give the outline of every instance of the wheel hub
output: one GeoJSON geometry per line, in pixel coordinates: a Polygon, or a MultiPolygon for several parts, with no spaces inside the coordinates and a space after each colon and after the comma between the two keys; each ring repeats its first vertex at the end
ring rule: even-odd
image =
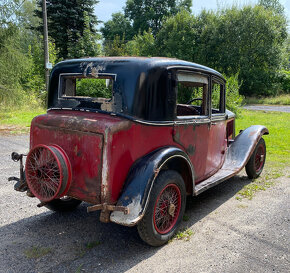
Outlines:
{"type": "Polygon", "coordinates": [[[171,203],[168,208],[168,212],[170,216],[174,217],[174,214],[176,207],[173,203],[171,203]]]}

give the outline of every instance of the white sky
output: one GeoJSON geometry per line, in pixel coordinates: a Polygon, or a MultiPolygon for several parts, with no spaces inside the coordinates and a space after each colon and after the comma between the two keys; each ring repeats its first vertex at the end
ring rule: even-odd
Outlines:
{"type": "MultiPolygon", "coordinates": [[[[230,6],[234,4],[241,6],[248,4],[254,4],[258,2],[258,0],[193,0],[192,11],[194,14],[198,14],[203,8],[207,9],[211,9],[216,10],[219,6],[220,8],[230,6]]],[[[95,12],[99,20],[105,22],[111,19],[111,14],[117,12],[122,11],[122,8],[125,6],[126,0],[100,0],[96,7],[95,12]]],[[[280,4],[284,5],[286,14],[289,22],[290,14],[290,0],[280,0],[280,4]]]]}

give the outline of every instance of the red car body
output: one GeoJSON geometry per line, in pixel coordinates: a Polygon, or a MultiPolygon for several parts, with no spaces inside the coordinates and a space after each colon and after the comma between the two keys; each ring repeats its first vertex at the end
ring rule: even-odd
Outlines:
{"type": "MultiPolygon", "coordinates": [[[[102,210],[101,221],[121,224],[130,226],[141,223],[138,229],[142,239],[152,245],[161,245],[173,236],[184,210],[184,195],[196,195],[234,175],[246,165],[249,176],[255,177],[259,175],[264,165],[266,152],[264,145],[260,144],[263,135],[269,132],[264,126],[252,126],[235,136],[235,115],[225,109],[225,81],[221,74],[209,68],[184,61],[161,58],[90,58],[61,62],[52,70],[48,100],[48,109],[47,114],[35,117],[31,123],[30,140],[30,150],[26,162],[26,175],[22,172],[20,180],[15,188],[22,191],[27,190],[29,195],[38,197],[41,202],[40,206],[45,205],[54,210],[61,210],[75,207],[78,203],[66,207],[65,201],[71,202],[75,200],[85,201],[93,205],[88,210],[102,210]],[[78,83],[85,78],[96,79],[113,83],[111,98],[101,99],[77,94],[78,83]],[[189,94],[189,104],[179,103],[179,94],[189,89],[196,93],[189,94]],[[166,219],[169,224],[159,223],[157,217],[166,219]],[[214,102],[213,95],[216,90],[219,98],[214,102]],[[171,175],[182,182],[170,180],[171,175]],[[172,196],[176,196],[176,201],[168,201],[172,196]],[[201,101],[200,105],[191,105],[196,101],[201,101]],[[165,197],[170,196],[167,201],[159,201],[165,197]],[[157,209],[165,211],[158,214],[157,209]]],[[[22,155],[14,154],[13,159],[22,159],[22,155]]]]}

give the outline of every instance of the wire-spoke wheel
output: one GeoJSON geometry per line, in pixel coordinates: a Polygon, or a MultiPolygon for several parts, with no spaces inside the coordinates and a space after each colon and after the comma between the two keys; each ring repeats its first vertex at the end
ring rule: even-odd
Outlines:
{"type": "Polygon", "coordinates": [[[265,142],[263,138],[262,137],[256,146],[256,147],[247,164],[246,165],[246,172],[248,176],[250,179],[257,178],[261,173],[263,169],[265,163],[266,155],[266,147],[265,142]]]}
{"type": "Polygon", "coordinates": [[[151,194],[148,206],[144,216],[138,224],[138,232],[143,241],[153,246],[159,246],[164,244],[173,237],[182,219],[185,208],[186,198],[185,184],[180,174],[175,171],[169,170],[160,173],[154,183],[151,194]]]}
{"type": "Polygon", "coordinates": [[[60,147],[53,145],[54,146],[38,145],[32,149],[29,153],[27,157],[26,164],[26,178],[28,186],[31,192],[39,199],[44,202],[48,202],[54,199],[60,198],[65,195],[69,188],[71,180],[71,166],[68,158],[64,151],[60,147]]]}
{"type": "Polygon", "coordinates": [[[161,234],[165,234],[169,232],[174,226],[178,218],[180,212],[181,206],[181,194],[180,190],[177,185],[173,184],[168,184],[162,191],[159,195],[155,204],[153,216],[153,220],[154,226],[157,232],[161,234]]]}

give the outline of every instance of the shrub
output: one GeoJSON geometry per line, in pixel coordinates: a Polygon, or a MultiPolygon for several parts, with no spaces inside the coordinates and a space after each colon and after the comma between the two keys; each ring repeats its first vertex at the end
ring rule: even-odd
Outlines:
{"type": "Polygon", "coordinates": [[[243,96],[239,94],[239,91],[241,84],[239,84],[238,79],[238,74],[236,74],[225,78],[227,82],[226,85],[226,108],[231,111],[235,113],[237,116],[239,115],[241,110],[240,109],[241,106],[244,98],[243,96]]]}

